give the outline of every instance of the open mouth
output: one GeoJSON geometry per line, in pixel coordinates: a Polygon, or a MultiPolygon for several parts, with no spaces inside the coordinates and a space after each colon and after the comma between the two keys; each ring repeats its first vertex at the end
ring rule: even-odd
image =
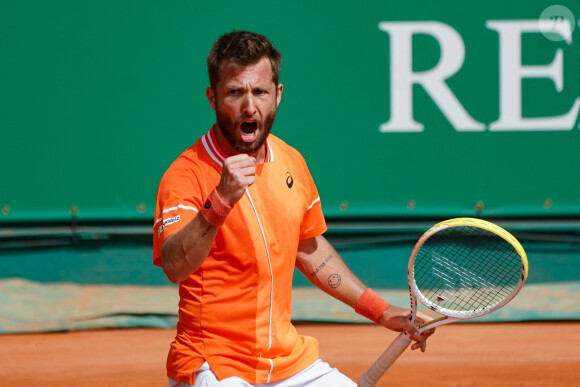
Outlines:
{"type": "Polygon", "coordinates": [[[254,120],[245,120],[247,121],[242,121],[239,128],[240,132],[241,139],[243,142],[250,143],[254,142],[257,138],[258,134],[258,122],[254,120]]]}
{"type": "Polygon", "coordinates": [[[242,134],[250,134],[254,133],[257,129],[257,122],[255,121],[243,121],[240,126],[240,131],[241,129],[242,134]]]}

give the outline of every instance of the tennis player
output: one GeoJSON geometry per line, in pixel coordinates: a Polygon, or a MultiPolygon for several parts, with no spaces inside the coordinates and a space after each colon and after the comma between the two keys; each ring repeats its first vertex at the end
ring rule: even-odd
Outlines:
{"type": "MultiPolygon", "coordinates": [[[[170,347],[167,362],[169,386],[357,386],[354,382],[320,359],[316,339],[299,335],[291,322],[291,298],[293,270],[296,266],[313,284],[375,322],[395,331],[406,331],[415,339],[413,349],[425,350],[426,340],[432,331],[419,334],[415,325],[408,320],[409,311],[391,305],[362,283],[349,269],[323,235],[326,229],[318,192],[301,153],[270,133],[283,92],[283,86],[279,81],[281,56],[265,36],[245,31],[235,31],[222,36],[216,41],[207,58],[210,86],[206,91],[207,98],[216,115],[216,123],[193,145],[184,151],[168,168],[158,187],[154,232],[154,264],[162,267],[168,278],[179,285],[179,318],[176,337],[170,347]]],[[[421,315],[418,322],[428,317],[421,315]]]]}

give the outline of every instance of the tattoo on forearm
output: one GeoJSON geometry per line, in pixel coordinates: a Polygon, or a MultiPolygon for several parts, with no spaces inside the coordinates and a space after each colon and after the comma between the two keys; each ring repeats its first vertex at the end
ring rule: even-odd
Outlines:
{"type": "Polygon", "coordinates": [[[334,258],[332,254],[331,253],[318,267],[318,268],[311,273],[311,276],[314,277],[330,260],[334,258]]]}
{"type": "Polygon", "coordinates": [[[328,278],[328,283],[331,288],[336,288],[340,286],[341,282],[341,277],[340,275],[335,273],[336,274],[331,274],[328,278]]]}
{"type": "Polygon", "coordinates": [[[202,233],[201,237],[202,235],[202,238],[205,238],[211,228],[211,226],[210,226],[202,233]]]}

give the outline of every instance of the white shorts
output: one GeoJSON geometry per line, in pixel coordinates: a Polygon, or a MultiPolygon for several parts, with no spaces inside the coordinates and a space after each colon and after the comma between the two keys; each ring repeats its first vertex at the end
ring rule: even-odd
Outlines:
{"type": "Polygon", "coordinates": [[[179,382],[169,378],[169,387],[307,387],[326,387],[330,386],[337,387],[355,387],[358,385],[335,368],[331,368],[327,363],[319,359],[309,367],[295,375],[280,381],[262,384],[251,384],[238,377],[232,377],[219,381],[206,362],[200,368],[196,373],[196,380],[193,386],[183,382],[179,382]]]}

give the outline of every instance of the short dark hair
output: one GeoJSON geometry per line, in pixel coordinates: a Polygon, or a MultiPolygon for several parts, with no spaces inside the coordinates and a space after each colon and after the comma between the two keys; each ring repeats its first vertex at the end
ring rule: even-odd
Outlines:
{"type": "Polygon", "coordinates": [[[208,70],[210,85],[214,90],[219,80],[218,77],[220,68],[223,63],[227,62],[228,66],[235,67],[247,66],[259,62],[262,58],[266,57],[270,60],[272,71],[272,80],[277,85],[279,81],[279,77],[282,59],[280,54],[273,46],[269,39],[262,35],[256,33],[245,31],[233,31],[219,37],[212,47],[207,57],[208,70]]]}

